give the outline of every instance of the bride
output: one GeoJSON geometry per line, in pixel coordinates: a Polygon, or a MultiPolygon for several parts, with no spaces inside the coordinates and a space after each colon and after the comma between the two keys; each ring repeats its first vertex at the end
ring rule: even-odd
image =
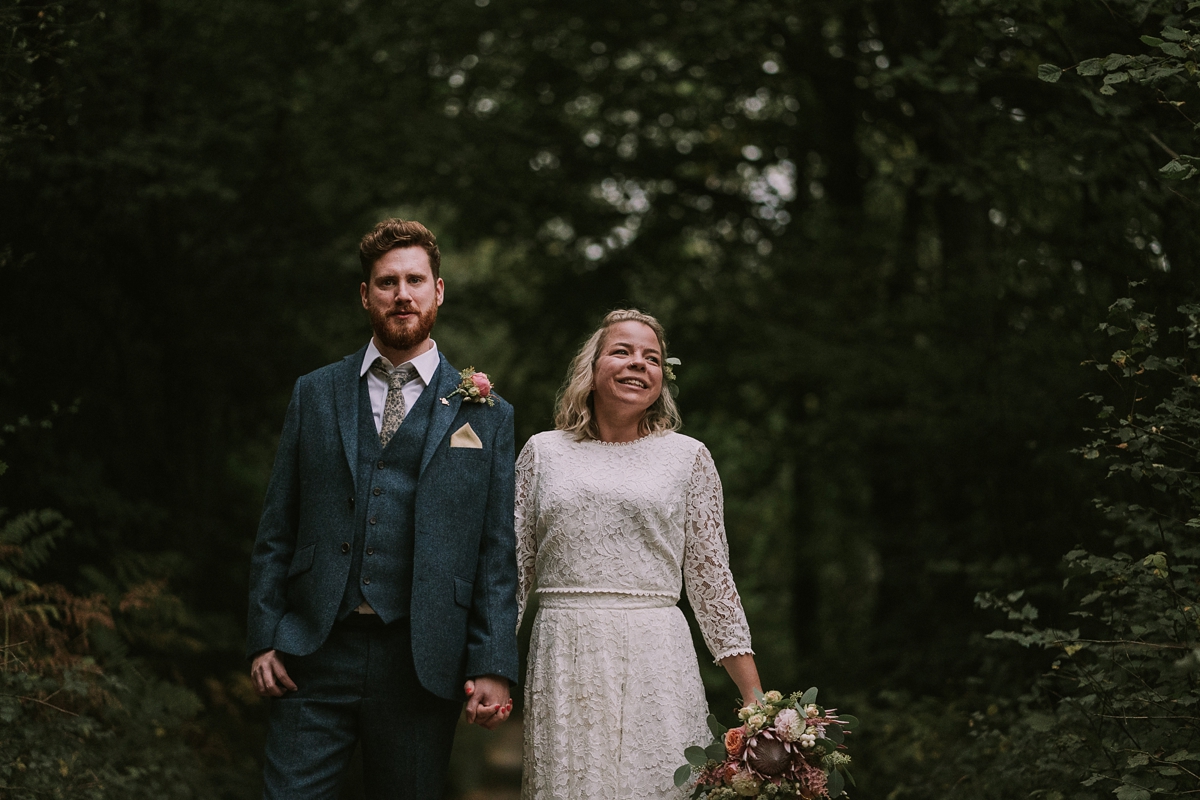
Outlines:
{"type": "Polygon", "coordinates": [[[558,404],[555,430],[531,437],[517,460],[516,524],[521,614],[536,576],[539,605],[533,628],[525,693],[525,744],[523,794],[525,800],[635,800],[683,797],[672,781],[685,747],[710,740],[705,721],[708,711],[689,628],[677,604],[683,584],[712,657],[727,670],[744,698],[751,701],[760,686],[745,615],[729,569],[720,480],[709,452],[701,442],[675,432],[681,426],[677,406],[664,386],[665,336],[659,321],[636,310],[611,311],[574,359],[558,404]]]}

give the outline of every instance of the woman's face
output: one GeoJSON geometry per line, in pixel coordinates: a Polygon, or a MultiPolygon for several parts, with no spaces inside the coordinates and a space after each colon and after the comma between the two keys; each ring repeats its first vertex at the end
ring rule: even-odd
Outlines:
{"type": "Polygon", "coordinates": [[[597,413],[645,412],[659,397],[662,390],[662,367],[663,357],[656,334],[648,325],[634,321],[622,321],[609,327],[602,343],[599,357],[594,367],[593,401],[597,413]]]}

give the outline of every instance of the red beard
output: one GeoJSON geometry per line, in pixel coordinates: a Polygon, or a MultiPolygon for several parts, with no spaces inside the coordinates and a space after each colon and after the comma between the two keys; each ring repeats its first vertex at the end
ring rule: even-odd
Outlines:
{"type": "Polygon", "coordinates": [[[385,346],[397,350],[407,350],[423,342],[429,335],[436,320],[438,308],[437,304],[433,304],[423,312],[418,311],[418,316],[406,320],[388,315],[396,309],[392,308],[384,310],[374,307],[369,309],[370,322],[374,333],[385,346]]]}

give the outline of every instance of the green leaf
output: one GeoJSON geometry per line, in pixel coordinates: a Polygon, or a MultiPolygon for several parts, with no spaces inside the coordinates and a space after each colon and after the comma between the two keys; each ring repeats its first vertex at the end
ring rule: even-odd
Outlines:
{"type": "Polygon", "coordinates": [[[827,790],[829,798],[836,798],[843,794],[845,789],[845,781],[842,775],[838,770],[833,770],[828,777],[827,786],[827,790]]]}
{"type": "Polygon", "coordinates": [[[1184,180],[1193,177],[1197,172],[1195,167],[1181,163],[1179,159],[1175,159],[1170,162],[1159,169],[1159,172],[1162,177],[1172,180],[1184,180]]]}
{"type": "Polygon", "coordinates": [[[1166,26],[1162,31],[1162,36],[1167,39],[1178,42],[1181,41],[1186,41],[1189,39],[1189,35],[1183,30],[1170,26],[1166,26]]]}
{"type": "MultiPolygon", "coordinates": [[[[1102,95],[1116,95],[1116,90],[1112,86],[1108,85],[1103,85],[1099,90],[1102,95]]],[[[1105,369],[1106,367],[1101,366],[1100,369],[1105,369]]]]}
{"type": "Polygon", "coordinates": [[[1032,731],[1043,733],[1051,731],[1055,727],[1056,719],[1052,714],[1038,712],[1034,712],[1026,715],[1024,722],[1032,731]]]}
{"type": "Polygon", "coordinates": [[[1149,800],[1152,794],[1148,791],[1139,787],[1128,784],[1123,784],[1113,792],[1119,800],[1149,800]]]}
{"type": "Polygon", "coordinates": [[[728,754],[722,741],[712,743],[705,748],[705,753],[708,759],[715,761],[724,761],[728,754]]]}
{"type": "Polygon", "coordinates": [[[1144,35],[1139,38],[1143,43],[1151,47],[1159,47],[1163,42],[1163,40],[1152,36],[1144,35]]]}
{"type": "Polygon", "coordinates": [[[674,785],[677,787],[682,787],[691,779],[692,771],[692,767],[689,765],[685,765],[678,768],[674,774],[674,785]]]}
{"type": "Polygon", "coordinates": [[[1063,69],[1051,64],[1042,64],[1038,66],[1038,77],[1043,81],[1051,83],[1055,83],[1062,77],[1063,69]]]}
{"type": "Polygon", "coordinates": [[[716,716],[710,713],[707,718],[707,725],[716,740],[721,740],[728,729],[728,728],[720,723],[716,716]]]}
{"type": "Polygon", "coordinates": [[[1186,57],[1186,53],[1181,46],[1173,42],[1165,42],[1159,46],[1163,52],[1169,55],[1181,58],[1186,57]]]}
{"type": "Polygon", "coordinates": [[[859,725],[859,719],[853,715],[841,714],[837,718],[843,723],[842,727],[846,730],[852,730],[859,725]]]}
{"type": "Polygon", "coordinates": [[[1084,76],[1092,76],[1100,74],[1103,70],[1102,61],[1098,58],[1093,58],[1082,61],[1078,64],[1076,70],[1079,75],[1084,76]]]}
{"type": "Polygon", "coordinates": [[[1121,67],[1133,60],[1130,56],[1119,54],[1111,54],[1104,59],[1104,66],[1106,70],[1111,71],[1121,67]]]}
{"type": "Polygon", "coordinates": [[[1129,74],[1126,72],[1112,72],[1104,77],[1104,85],[1127,82],[1129,79],[1129,74]]]}
{"type": "Polygon", "coordinates": [[[811,687],[804,692],[799,702],[800,705],[806,705],[815,703],[818,695],[818,689],[815,687],[811,687]]]}
{"type": "Polygon", "coordinates": [[[1149,762],[1149,755],[1145,753],[1135,753],[1127,759],[1127,768],[1133,768],[1147,765],[1149,762]]]}
{"type": "Polygon", "coordinates": [[[708,761],[708,757],[704,749],[698,746],[691,746],[686,748],[684,754],[687,761],[692,765],[698,767],[702,767],[708,761]]]}

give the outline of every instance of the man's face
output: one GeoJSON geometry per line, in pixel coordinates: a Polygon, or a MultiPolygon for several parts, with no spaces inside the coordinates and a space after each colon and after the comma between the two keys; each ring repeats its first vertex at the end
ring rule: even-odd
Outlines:
{"type": "Polygon", "coordinates": [[[377,261],[372,269],[370,281],[360,286],[362,304],[369,314],[371,326],[375,335],[385,346],[397,350],[405,351],[416,347],[427,339],[435,323],[438,307],[443,303],[444,285],[440,278],[434,279],[428,255],[422,247],[406,247],[389,251],[377,261]]]}

